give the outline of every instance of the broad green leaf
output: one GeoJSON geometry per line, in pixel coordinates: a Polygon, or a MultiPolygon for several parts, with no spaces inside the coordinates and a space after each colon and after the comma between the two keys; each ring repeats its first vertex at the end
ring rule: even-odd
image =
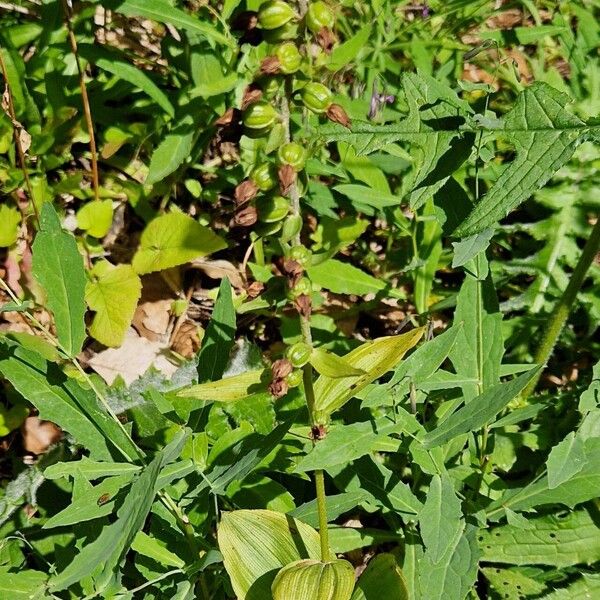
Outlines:
{"type": "Polygon", "coordinates": [[[126,332],[130,326],[139,299],[141,295],[141,279],[130,265],[122,264],[115,266],[110,265],[106,260],[97,263],[89,274],[93,279],[86,284],[86,301],[90,309],[96,313],[89,329],[90,335],[103,344],[110,347],[117,347],[122,344],[126,332]]]}
{"type": "Polygon", "coordinates": [[[358,55],[368,42],[371,36],[372,25],[366,25],[356,34],[338,46],[332,51],[330,59],[327,63],[327,68],[334,71],[347,67],[358,55]]]}
{"type": "MultiPolygon", "coordinates": [[[[353,509],[363,502],[368,495],[360,489],[355,491],[327,496],[327,516],[329,522],[333,521],[339,517],[340,515],[353,509]]],[[[304,522],[313,527],[318,527],[319,522],[318,517],[318,507],[316,498],[290,511],[290,515],[304,522]]]]}
{"type": "Polygon", "coordinates": [[[578,510],[570,513],[553,514],[529,519],[532,529],[524,529],[510,525],[504,525],[480,532],[479,541],[483,561],[516,565],[549,565],[561,568],[578,564],[591,564],[600,560],[600,530],[593,516],[586,510],[578,510]]]}
{"type": "Polygon", "coordinates": [[[0,372],[26,400],[30,402],[38,409],[40,419],[51,421],[72,435],[77,442],[87,448],[94,458],[110,460],[111,454],[109,447],[110,443],[82,409],[74,397],[65,388],[66,377],[56,365],[21,347],[0,343],[0,372]]]}
{"type": "Polygon", "coordinates": [[[348,561],[339,559],[329,562],[322,562],[317,560],[305,559],[285,565],[277,574],[271,586],[273,600],[289,600],[293,598],[297,600],[350,600],[354,586],[354,568],[348,561]]]}
{"type": "Polygon", "coordinates": [[[332,188],[336,191],[347,197],[352,201],[361,204],[366,204],[378,208],[382,208],[390,206],[399,206],[402,199],[398,196],[362,185],[356,184],[340,184],[332,188]]]}
{"type": "Polygon", "coordinates": [[[192,16],[179,9],[175,8],[165,0],[101,0],[102,5],[127,16],[148,18],[161,23],[167,23],[177,28],[200,35],[210,41],[232,46],[230,39],[221,33],[205,19],[201,19],[192,16]]]}
{"type": "Polygon", "coordinates": [[[86,231],[88,235],[97,238],[103,238],[108,232],[112,224],[113,212],[112,200],[108,199],[106,200],[94,200],[86,203],[81,207],[77,213],[77,220],[78,228],[86,231]]]}
{"type": "Polygon", "coordinates": [[[396,561],[395,557],[391,554],[386,553],[382,553],[374,556],[369,562],[367,567],[358,580],[353,594],[351,600],[403,600],[410,600],[407,584],[402,572],[396,561]]]}
{"type": "Polygon", "coordinates": [[[162,180],[179,168],[189,156],[191,152],[195,133],[193,118],[187,115],[170,131],[156,148],[152,155],[145,184],[152,185],[162,180]]]}
{"type": "Polygon", "coordinates": [[[408,115],[404,120],[394,123],[378,124],[354,121],[350,129],[337,125],[324,126],[320,132],[327,141],[343,141],[353,146],[359,155],[368,154],[398,141],[405,141],[415,146],[411,153],[415,160],[415,169],[411,182],[407,181],[406,189],[411,190],[409,197],[411,206],[419,207],[444,185],[451,175],[471,154],[476,128],[471,125],[471,109],[467,103],[459,99],[454,91],[423,72],[415,73],[405,73],[402,79],[402,87],[408,106],[408,115]]]}
{"type": "Polygon", "coordinates": [[[43,529],[72,525],[112,514],[115,506],[114,497],[118,491],[130,483],[134,475],[135,474],[121,475],[107,478],[80,495],[67,507],[47,520],[43,525],[43,529]]]}
{"type": "Polygon", "coordinates": [[[456,342],[450,353],[450,358],[458,375],[467,380],[475,380],[475,383],[469,383],[462,386],[463,392],[467,401],[499,382],[499,370],[503,353],[502,316],[500,312],[492,278],[485,255],[481,253],[465,266],[466,275],[457,298],[457,304],[454,316],[454,325],[463,325],[456,342]]]}
{"type": "Polygon", "coordinates": [[[537,581],[514,569],[501,569],[497,567],[489,567],[487,568],[482,568],[481,571],[491,586],[498,594],[507,598],[526,598],[530,596],[537,598],[546,588],[542,582],[537,581]]]}
{"type": "Polygon", "coordinates": [[[155,498],[157,479],[161,469],[179,453],[187,434],[182,433],[177,435],[171,443],[158,453],[149,465],[144,468],[134,481],[123,503],[117,512],[117,520],[103,528],[99,536],[92,542],[84,546],[67,567],[50,579],[52,591],[64,590],[85,577],[94,574],[97,593],[101,593],[109,583],[117,567],[147,518],[155,498]]]}
{"type": "Polygon", "coordinates": [[[140,245],[133,259],[133,268],[138,274],[143,274],[166,269],[183,264],[197,258],[202,257],[225,248],[227,244],[209,229],[188,216],[178,212],[173,212],[157,217],[148,224],[141,237],[140,245]]]}
{"type": "Polygon", "coordinates": [[[86,281],[82,256],[80,254],[74,237],[62,230],[58,216],[50,202],[43,204],[41,215],[41,229],[36,236],[33,246],[33,261],[32,270],[35,277],[47,293],[47,305],[54,315],[58,339],[61,345],[70,356],[74,356],[80,351],[86,335],[84,322],[85,304],[84,298],[86,281]]]}
{"type": "Polygon", "coordinates": [[[363,548],[378,546],[389,543],[398,543],[402,540],[402,535],[393,531],[366,527],[349,527],[335,524],[328,527],[330,544],[333,551],[337,554],[342,554],[363,548]]]}
{"type": "Polygon", "coordinates": [[[240,510],[223,513],[218,529],[218,543],[234,592],[239,600],[263,600],[270,597],[270,586],[278,570],[291,562],[308,558],[318,560],[320,556],[320,545],[318,533],[311,527],[284,514],[265,510],[240,510]]]}
{"type": "Polygon", "coordinates": [[[265,390],[265,379],[268,374],[267,370],[262,369],[260,370],[248,371],[240,374],[213,381],[192,386],[184,389],[176,394],[180,397],[191,398],[204,401],[232,402],[246,398],[251,395],[265,390]]]}
{"type": "Polygon", "coordinates": [[[127,463],[105,462],[101,462],[95,461],[83,456],[79,461],[61,462],[48,466],[44,471],[44,477],[47,479],[57,479],[63,477],[81,475],[89,480],[93,480],[105,477],[121,475],[132,475],[142,469],[139,466],[127,463]]]}
{"type": "Polygon", "coordinates": [[[11,246],[16,242],[18,235],[18,231],[21,221],[21,214],[16,208],[3,204],[0,207],[0,247],[7,247],[11,246]]]}
{"type": "Polygon", "coordinates": [[[461,502],[456,495],[452,482],[448,475],[433,475],[424,506],[419,515],[419,520],[421,536],[426,549],[426,554],[431,563],[436,564],[443,558],[453,541],[462,529],[464,524],[462,518],[461,502]]]}
{"type": "Polygon", "coordinates": [[[326,422],[331,414],[342,406],[367,385],[395,367],[407,351],[414,347],[423,334],[424,328],[418,328],[405,334],[380,338],[376,340],[366,342],[343,357],[345,362],[358,369],[364,370],[366,374],[353,377],[341,378],[332,378],[321,376],[317,379],[314,387],[315,397],[315,409],[317,413],[317,419],[326,422]]]}
{"type": "Polygon", "coordinates": [[[450,543],[447,551],[438,563],[433,564],[426,552],[418,565],[419,575],[419,591],[418,600],[447,600],[451,598],[457,600],[465,598],[476,579],[478,568],[479,553],[476,540],[477,530],[475,526],[467,525],[464,532],[455,537],[450,543]]]}
{"type": "Polygon", "coordinates": [[[600,596],[600,574],[593,574],[583,573],[582,577],[578,579],[567,587],[561,588],[541,597],[540,600],[590,600],[600,596]]]}
{"type": "Polygon", "coordinates": [[[46,590],[47,574],[40,571],[26,569],[22,569],[17,572],[8,572],[4,567],[0,567],[0,597],[9,598],[13,600],[45,600],[48,596],[46,590]]]}
{"type": "Polygon", "coordinates": [[[478,233],[468,237],[458,242],[453,242],[454,252],[452,263],[452,268],[457,268],[466,264],[481,252],[485,251],[489,245],[494,233],[494,228],[489,228],[478,233]]]}
{"type": "Polygon", "coordinates": [[[230,73],[226,75],[222,75],[216,79],[206,80],[198,84],[193,89],[193,93],[203,97],[208,98],[228,92],[235,88],[239,79],[238,73],[230,73]]]}
{"type": "Polygon", "coordinates": [[[537,82],[526,88],[518,97],[511,111],[504,117],[499,134],[516,146],[516,157],[502,173],[490,190],[478,203],[467,218],[453,233],[457,236],[464,237],[473,235],[493,225],[528,198],[541,187],[570,159],[578,145],[592,134],[598,135],[599,125],[589,126],[564,108],[570,101],[569,97],[545,83],[537,82]]]}
{"type": "Polygon", "coordinates": [[[105,49],[104,47],[97,44],[93,45],[79,43],[78,48],[79,54],[87,60],[102,69],[129,83],[143,91],[161,107],[169,116],[174,117],[175,110],[171,102],[166,95],[143,70],[135,66],[124,60],[118,55],[105,49]]]}
{"type": "Polygon", "coordinates": [[[314,349],[311,354],[310,363],[319,374],[333,378],[341,378],[365,374],[364,370],[355,368],[347,363],[340,357],[320,347],[314,349]]]}
{"type": "Polygon", "coordinates": [[[203,338],[201,348],[198,354],[198,370],[199,382],[209,382],[219,380],[222,376],[229,360],[230,353],[234,343],[236,327],[236,313],[233,305],[231,284],[225,276],[221,282],[218,294],[208,327],[203,338]]]}
{"type": "Polygon", "coordinates": [[[433,448],[441,445],[459,435],[478,430],[493,419],[502,409],[520,393],[539,371],[541,367],[536,367],[509,382],[496,385],[490,388],[444,420],[438,427],[424,435],[421,441],[426,448],[433,448]]]}
{"type": "Polygon", "coordinates": [[[150,536],[142,531],[139,530],[131,545],[131,549],[142,555],[151,558],[160,564],[183,569],[185,562],[178,556],[166,548],[155,538],[150,536]]]}
{"type": "Polygon", "coordinates": [[[430,303],[430,296],[440,257],[442,253],[442,229],[435,215],[436,210],[432,199],[427,199],[424,205],[422,214],[423,220],[417,228],[417,234],[418,254],[415,258],[419,261],[420,265],[414,270],[414,300],[417,311],[421,314],[428,312],[430,303]]]}
{"type": "Polygon", "coordinates": [[[329,259],[317,265],[308,267],[307,274],[313,282],[322,287],[335,293],[362,295],[372,293],[376,293],[386,288],[385,282],[370,275],[350,264],[339,261],[335,259],[329,259]]]}
{"type": "Polygon", "coordinates": [[[551,450],[546,463],[547,469],[548,485],[550,489],[555,488],[569,479],[576,474],[583,468],[586,458],[584,440],[581,436],[572,431],[566,438],[551,450]]]}
{"type": "Polygon", "coordinates": [[[400,432],[403,428],[402,424],[399,425],[385,418],[374,424],[368,421],[332,427],[325,438],[321,440],[304,456],[300,460],[297,466],[297,471],[309,471],[317,469],[325,469],[340,464],[348,463],[371,452],[373,448],[379,440],[395,432],[400,432]]]}

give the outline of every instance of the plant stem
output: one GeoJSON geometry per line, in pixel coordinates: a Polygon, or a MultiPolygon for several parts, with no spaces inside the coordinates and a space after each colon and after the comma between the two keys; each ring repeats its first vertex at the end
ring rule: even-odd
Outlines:
{"type": "Polygon", "coordinates": [[[12,94],[10,87],[6,66],[0,49],[0,67],[5,82],[5,86],[9,116],[12,122],[13,128],[13,136],[17,153],[20,168],[23,174],[25,183],[38,227],[40,227],[39,213],[34,198],[31,183],[27,169],[25,154],[21,141],[20,132],[22,125],[17,121],[12,94]]]}
{"type": "Polygon", "coordinates": [[[323,470],[315,470],[315,482],[317,501],[319,525],[319,530],[321,554],[321,560],[324,562],[330,561],[331,557],[329,548],[328,529],[328,523],[326,505],[326,497],[324,481],[324,474],[323,470]]]}
{"type": "Polygon", "coordinates": [[[92,167],[92,183],[95,200],[99,200],[99,179],[98,168],[97,151],[91,111],[85,80],[85,76],[79,59],[77,43],[73,30],[72,23],[72,13],[66,0],[62,0],[63,8],[70,46],[75,59],[79,77],[79,82],[86,125],[88,131],[92,167]]]}
{"type": "MultiPolygon", "coordinates": [[[[554,347],[567,320],[578,293],[583,283],[588,270],[600,248],[600,215],[597,215],[597,219],[567,286],[549,318],[540,344],[534,357],[535,363],[545,366],[552,354],[554,347]]],[[[526,399],[534,392],[541,375],[541,371],[523,391],[522,398],[526,399]]]]}

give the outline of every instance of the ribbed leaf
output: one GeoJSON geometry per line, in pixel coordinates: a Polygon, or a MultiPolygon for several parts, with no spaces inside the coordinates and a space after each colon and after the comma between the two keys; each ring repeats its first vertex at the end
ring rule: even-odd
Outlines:
{"type": "Polygon", "coordinates": [[[358,580],[356,587],[351,600],[402,600],[410,600],[406,582],[401,570],[392,554],[383,553],[378,554],[369,561],[367,567],[358,580]]]}

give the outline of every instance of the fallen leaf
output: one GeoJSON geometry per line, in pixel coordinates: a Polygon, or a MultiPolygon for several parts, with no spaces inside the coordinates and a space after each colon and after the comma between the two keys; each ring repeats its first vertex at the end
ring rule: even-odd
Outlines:
{"type": "Polygon", "coordinates": [[[62,437],[62,430],[53,423],[49,421],[41,420],[36,416],[31,416],[26,418],[21,428],[23,440],[23,446],[26,452],[38,455],[44,453],[52,445],[58,442],[62,437]]]}

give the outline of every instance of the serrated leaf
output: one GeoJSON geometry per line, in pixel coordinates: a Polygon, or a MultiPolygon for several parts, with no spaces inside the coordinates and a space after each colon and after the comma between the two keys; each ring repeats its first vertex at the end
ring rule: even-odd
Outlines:
{"type": "Polygon", "coordinates": [[[58,216],[50,202],[43,204],[41,215],[41,229],[36,236],[33,246],[33,261],[32,270],[35,277],[47,293],[47,305],[54,315],[58,340],[68,354],[73,357],[80,351],[86,336],[84,320],[85,306],[84,298],[86,281],[83,260],[77,248],[75,238],[62,230],[58,216]]]}
{"type": "Polygon", "coordinates": [[[188,216],[178,212],[173,212],[156,218],[148,224],[141,237],[140,245],[133,259],[132,266],[138,274],[143,274],[166,269],[186,263],[196,258],[204,256],[225,248],[227,244],[209,229],[188,216]]]}
{"type": "Polygon", "coordinates": [[[233,45],[229,38],[217,31],[215,27],[203,19],[196,18],[172,6],[164,0],[105,0],[101,3],[106,7],[129,16],[137,16],[154,20],[161,23],[167,23],[190,32],[198,34],[208,40],[231,46],[233,45]]]}
{"type": "Polygon", "coordinates": [[[373,341],[366,342],[343,357],[344,361],[354,367],[366,371],[364,375],[339,379],[321,376],[317,380],[314,387],[317,418],[326,421],[331,414],[342,406],[367,385],[395,367],[407,351],[414,347],[423,334],[425,328],[418,328],[405,334],[394,336],[383,337],[373,341]]]}
{"type": "Polygon", "coordinates": [[[431,563],[436,564],[443,558],[453,541],[462,529],[463,525],[461,503],[456,495],[453,484],[448,475],[433,475],[424,506],[419,515],[420,531],[426,550],[426,554],[431,563]]]}
{"type": "Polygon", "coordinates": [[[221,282],[209,325],[206,330],[198,356],[198,372],[199,382],[215,381],[221,378],[229,360],[230,353],[234,343],[236,327],[236,315],[233,303],[231,286],[228,279],[224,277],[221,282]]]}
{"type": "Polygon", "coordinates": [[[18,231],[21,221],[21,213],[15,208],[4,204],[0,206],[0,248],[4,247],[8,247],[12,245],[16,242],[18,235],[18,231]]]}
{"type": "Polygon", "coordinates": [[[356,368],[350,365],[340,357],[320,347],[313,349],[311,354],[310,363],[319,374],[333,378],[341,378],[361,375],[366,374],[364,370],[356,368]]]}
{"type": "Polygon", "coordinates": [[[193,143],[195,130],[192,116],[187,115],[168,133],[156,148],[152,154],[145,183],[148,185],[152,185],[162,180],[175,171],[189,156],[191,152],[193,143]]]}
{"type": "Polygon", "coordinates": [[[451,415],[436,428],[424,435],[421,441],[426,448],[433,448],[441,445],[459,435],[478,430],[493,419],[502,409],[520,393],[539,371],[541,367],[536,367],[507,383],[499,384],[490,388],[472,400],[468,404],[451,415]]]}
{"type": "Polygon", "coordinates": [[[499,133],[513,143],[516,149],[516,157],[502,173],[490,190],[455,231],[454,235],[461,237],[471,236],[493,225],[524,201],[548,181],[552,175],[570,159],[578,145],[594,130],[598,131],[599,126],[591,127],[564,108],[571,100],[567,95],[542,82],[536,82],[522,91],[512,109],[504,118],[499,133]]]}
{"type": "Polygon", "coordinates": [[[551,450],[546,463],[547,469],[548,485],[550,489],[556,488],[562,483],[568,480],[582,469],[585,463],[585,447],[583,438],[572,431],[566,438],[551,450]]]}
{"type": "Polygon", "coordinates": [[[265,391],[266,387],[264,383],[265,379],[268,374],[267,370],[262,369],[244,372],[240,374],[224,378],[217,381],[195,385],[178,392],[178,397],[192,398],[205,401],[228,402],[232,402],[246,398],[257,392],[265,391]]]}
{"type": "Polygon", "coordinates": [[[518,565],[550,565],[559,568],[581,564],[592,564],[600,559],[600,530],[593,516],[587,510],[580,510],[561,515],[553,514],[529,519],[532,529],[524,529],[510,525],[504,525],[480,532],[479,543],[482,553],[482,560],[491,562],[518,565]]]}
{"type": "Polygon", "coordinates": [[[130,326],[141,294],[141,279],[130,265],[123,264],[114,266],[104,261],[95,265],[90,274],[93,279],[87,283],[85,298],[90,309],[96,313],[89,328],[90,335],[103,344],[110,347],[117,347],[122,344],[126,333],[130,326]]]}
{"type": "Polygon", "coordinates": [[[113,216],[113,210],[112,201],[108,199],[106,200],[97,200],[86,202],[77,213],[77,220],[78,228],[84,230],[89,235],[96,238],[102,238],[107,234],[111,227],[113,216]]]}
{"type": "Polygon", "coordinates": [[[308,558],[320,560],[320,543],[318,534],[313,528],[284,514],[266,510],[239,510],[224,513],[218,528],[218,543],[234,592],[239,600],[260,600],[271,597],[270,586],[278,570],[291,562],[308,558]]]}
{"type": "Polygon", "coordinates": [[[386,285],[383,281],[372,276],[351,264],[342,262],[335,259],[329,259],[318,265],[307,267],[307,274],[313,282],[322,287],[335,293],[363,295],[370,293],[376,293],[384,289],[386,285]]]}
{"type": "Polygon", "coordinates": [[[407,584],[401,570],[392,554],[382,553],[373,557],[367,565],[367,567],[358,580],[353,594],[351,600],[392,600],[410,600],[407,584]]]}
{"type": "Polygon", "coordinates": [[[317,560],[305,559],[284,566],[278,573],[272,585],[273,600],[313,600],[350,600],[354,586],[354,569],[348,561],[339,559],[329,562],[322,562],[317,560]]]}

